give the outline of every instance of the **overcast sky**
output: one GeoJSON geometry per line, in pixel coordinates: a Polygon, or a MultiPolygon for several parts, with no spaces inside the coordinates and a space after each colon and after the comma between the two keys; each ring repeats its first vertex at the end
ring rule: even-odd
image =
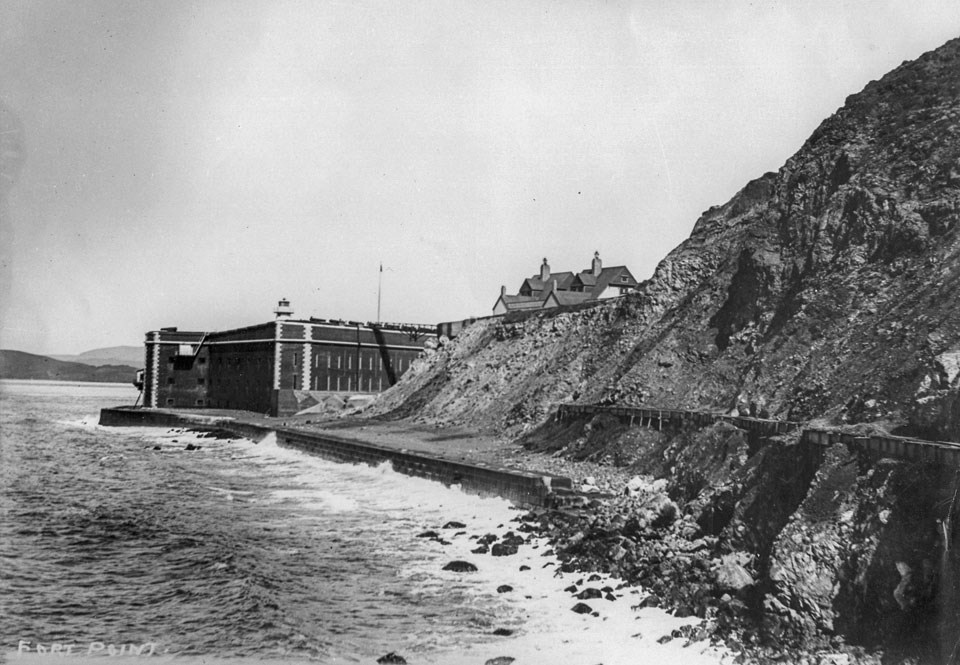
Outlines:
{"type": "Polygon", "coordinates": [[[554,271],[586,269],[595,249],[607,265],[627,265],[638,279],[647,278],[662,257],[687,236],[701,211],[727,200],[749,180],[781,166],[822,120],[871,80],[960,34],[957,1],[765,2],[355,1],[72,1],[0,0],[0,196],[2,275],[0,347],[39,353],[74,353],[97,347],[141,343],[145,331],[171,325],[197,330],[226,329],[270,320],[278,298],[291,298],[297,316],[376,320],[379,263],[384,264],[382,320],[432,323],[490,313],[502,283],[513,293],[547,256],[554,271]]]}

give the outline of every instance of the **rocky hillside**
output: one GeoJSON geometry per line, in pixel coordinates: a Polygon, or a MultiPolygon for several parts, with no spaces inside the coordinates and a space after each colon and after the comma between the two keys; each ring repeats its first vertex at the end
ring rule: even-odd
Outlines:
{"type": "Polygon", "coordinates": [[[580,310],[480,321],[425,360],[375,406],[376,413],[517,435],[545,421],[558,401],[640,404],[664,407],[746,411],[795,420],[825,418],[838,423],[874,422],[891,431],[960,441],[960,40],[954,40],[870,83],[823,123],[781,169],[750,182],[726,204],[709,209],[697,221],[690,238],[671,252],[635,296],[580,310]]]}
{"type": "Polygon", "coordinates": [[[874,430],[960,442],[960,38],[897,69],[849,98],[778,171],[749,182],[730,202],[704,212],[687,240],[671,252],[637,294],[600,305],[480,320],[452,341],[443,341],[368,409],[367,414],[479,429],[504,435],[555,458],[606,463],[646,476],[656,491],[612,498],[591,511],[558,511],[537,515],[568,569],[609,570],[651,592],[646,602],[704,619],[698,634],[720,637],[762,661],[896,663],[958,663],[960,658],[960,478],[953,467],[868,457],[841,443],[825,448],[800,444],[797,434],[761,439],[725,423],[666,432],[623,423],[607,415],[561,423],[551,418],[557,403],[572,401],[725,411],[837,425],[864,436],[874,430]]]}

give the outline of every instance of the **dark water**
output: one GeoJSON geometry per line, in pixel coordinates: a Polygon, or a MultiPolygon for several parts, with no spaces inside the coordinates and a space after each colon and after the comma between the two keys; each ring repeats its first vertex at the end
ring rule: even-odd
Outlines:
{"type": "Polygon", "coordinates": [[[490,641],[492,626],[520,626],[520,609],[495,593],[496,580],[482,576],[463,579],[439,571],[451,555],[438,544],[413,537],[420,531],[456,518],[480,529],[512,516],[504,502],[482,502],[429,482],[400,476],[387,469],[333,464],[266,442],[198,440],[188,433],[159,429],[101,428],[95,425],[99,407],[132,402],[137,395],[127,386],[1,381],[0,396],[0,650],[15,660],[21,640],[31,645],[73,644],[86,654],[90,644],[154,644],[155,653],[189,661],[222,658],[374,662],[375,657],[393,650],[426,658],[490,641]],[[200,451],[184,451],[187,441],[201,444],[200,451]]]}

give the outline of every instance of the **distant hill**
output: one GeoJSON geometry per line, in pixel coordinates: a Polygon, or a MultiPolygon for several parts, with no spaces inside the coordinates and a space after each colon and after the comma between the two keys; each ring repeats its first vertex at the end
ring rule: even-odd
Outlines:
{"type": "Polygon", "coordinates": [[[62,361],[94,366],[119,365],[126,365],[138,367],[142,367],[144,362],[144,346],[115,346],[86,351],[77,355],[53,355],[49,357],[62,361]]]}
{"type": "Polygon", "coordinates": [[[52,358],[13,350],[0,350],[0,379],[30,379],[129,383],[134,380],[136,368],[128,365],[117,365],[95,366],[73,362],[66,362],[52,358]]]}

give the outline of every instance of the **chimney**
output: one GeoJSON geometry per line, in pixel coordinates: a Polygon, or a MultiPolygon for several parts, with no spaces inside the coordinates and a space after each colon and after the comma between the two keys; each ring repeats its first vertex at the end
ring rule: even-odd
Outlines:
{"type": "Polygon", "coordinates": [[[548,263],[547,258],[544,258],[540,270],[540,280],[545,283],[549,280],[550,276],[550,267],[548,263]]]}
{"type": "Polygon", "coordinates": [[[507,294],[505,285],[501,285],[500,294],[500,295],[502,298],[506,296],[507,294]]]}
{"type": "Polygon", "coordinates": [[[593,260],[592,261],[592,273],[594,277],[598,277],[602,270],[602,263],[598,251],[595,251],[593,260]]]}
{"type": "Polygon", "coordinates": [[[277,320],[289,318],[293,316],[293,311],[288,300],[283,298],[278,301],[278,306],[274,311],[277,320]]]}

